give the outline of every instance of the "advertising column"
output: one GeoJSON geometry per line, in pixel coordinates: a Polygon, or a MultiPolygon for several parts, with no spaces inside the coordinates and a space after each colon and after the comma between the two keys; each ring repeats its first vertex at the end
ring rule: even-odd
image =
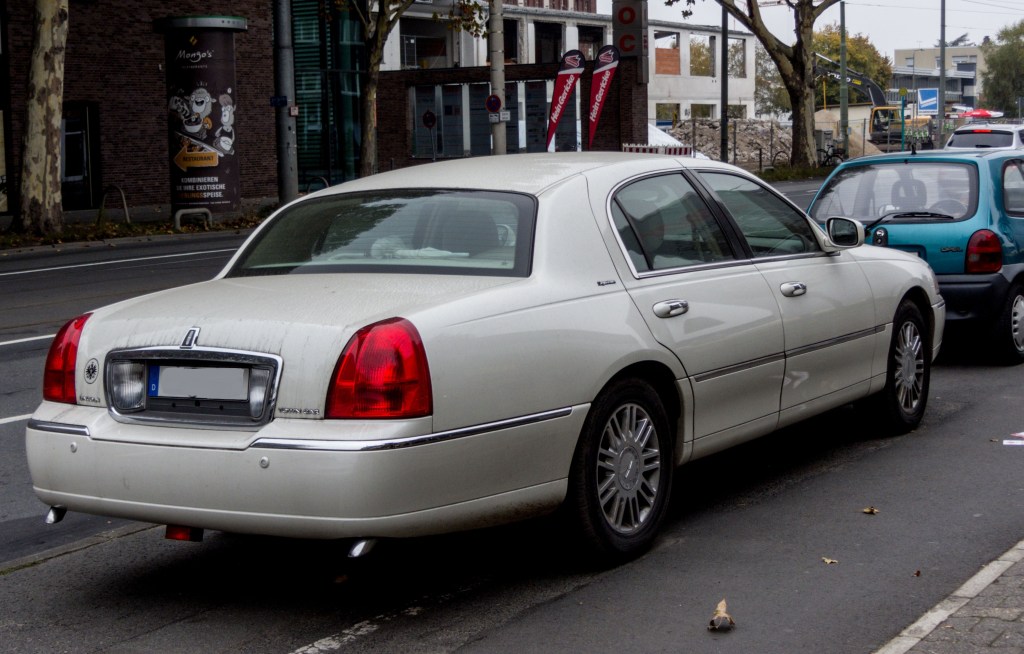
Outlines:
{"type": "Polygon", "coordinates": [[[171,203],[176,217],[184,213],[197,212],[221,213],[237,210],[241,197],[237,150],[240,143],[235,128],[236,113],[241,110],[236,100],[234,34],[247,29],[245,18],[220,16],[169,17],[158,22],[158,28],[165,36],[168,133],[171,203]]]}

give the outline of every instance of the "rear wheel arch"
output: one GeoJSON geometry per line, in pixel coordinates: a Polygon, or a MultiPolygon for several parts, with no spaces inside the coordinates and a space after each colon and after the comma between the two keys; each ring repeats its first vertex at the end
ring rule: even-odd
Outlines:
{"type": "MultiPolygon", "coordinates": [[[[652,386],[660,398],[666,413],[669,423],[680,431],[678,422],[682,419],[684,412],[683,401],[679,393],[674,373],[663,364],[651,361],[647,361],[630,365],[613,376],[601,390],[599,395],[614,383],[622,379],[635,378],[646,382],[652,386]]],[[[677,446],[681,444],[677,440],[677,446]]]]}

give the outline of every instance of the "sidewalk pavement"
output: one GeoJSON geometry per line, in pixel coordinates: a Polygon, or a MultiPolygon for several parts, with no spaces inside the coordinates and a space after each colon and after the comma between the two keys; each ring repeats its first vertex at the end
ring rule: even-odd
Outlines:
{"type": "Polygon", "coordinates": [[[874,654],[1007,654],[1024,652],[1024,540],[983,568],[972,578],[874,654]]]}

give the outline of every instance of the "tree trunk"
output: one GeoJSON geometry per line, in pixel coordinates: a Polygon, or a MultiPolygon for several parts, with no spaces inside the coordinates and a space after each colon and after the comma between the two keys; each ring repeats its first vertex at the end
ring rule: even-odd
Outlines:
{"type": "Polygon", "coordinates": [[[65,45],[68,31],[68,0],[35,0],[35,28],[27,91],[27,114],[22,162],[20,230],[43,235],[60,233],[63,225],[61,189],[61,133],[65,45]]]}
{"type": "Polygon", "coordinates": [[[378,83],[379,79],[379,60],[375,70],[372,66],[367,73],[366,84],[362,90],[361,103],[362,109],[359,176],[364,177],[375,174],[377,165],[377,117],[376,112],[378,83]]]}
{"type": "Polygon", "coordinates": [[[380,2],[378,13],[374,16],[373,31],[365,41],[368,55],[366,83],[361,95],[362,110],[359,176],[364,177],[374,174],[377,170],[377,92],[384,47],[389,33],[387,7],[387,3],[380,2]]]}

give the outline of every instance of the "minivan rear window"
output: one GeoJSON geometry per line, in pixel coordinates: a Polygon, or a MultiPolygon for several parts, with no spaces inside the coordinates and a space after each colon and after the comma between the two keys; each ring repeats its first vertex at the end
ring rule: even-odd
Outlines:
{"type": "Polygon", "coordinates": [[[1013,132],[999,131],[987,129],[983,130],[955,132],[945,147],[952,148],[1007,148],[1013,146],[1013,132]]]}

